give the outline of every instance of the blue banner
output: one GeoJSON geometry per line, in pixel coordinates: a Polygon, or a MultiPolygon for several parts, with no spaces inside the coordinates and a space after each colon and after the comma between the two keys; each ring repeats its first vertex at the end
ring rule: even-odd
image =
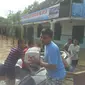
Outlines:
{"type": "Polygon", "coordinates": [[[73,3],[72,6],[72,16],[75,17],[82,17],[83,18],[84,17],[85,19],[85,4],[83,3],[73,3]]]}
{"type": "Polygon", "coordinates": [[[41,10],[35,12],[30,14],[26,14],[23,16],[21,16],[21,22],[22,24],[36,22],[48,20],[54,18],[58,18],[59,16],[59,12],[60,4],[57,5],[55,5],[51,7],[41,10]]]}
{"type": "Polygon", "coordinates": [[[85,0],[83,0],[83,1],[85,5],[85,0]]]}
{"type": "Polygon", "coordinates": [[[76,3],[78,4],[74,3],[72,5],[72,16],[77,17],[82,17],[83,15],[83,4],[76,3]]]}

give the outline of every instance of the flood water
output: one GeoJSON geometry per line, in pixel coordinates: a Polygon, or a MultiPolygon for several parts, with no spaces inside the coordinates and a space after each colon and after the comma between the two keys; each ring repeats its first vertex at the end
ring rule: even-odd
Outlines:
{"type": "Polygon", "coordinates": [[[3,39],[0,35],[0,63],[4,62],[4,61],[7,57],[9,53],[11,48],[17,45],[15,44],[17,43],[15,39],[15,43],[13,45],[13,39],[11,38],[6,39],[6,37],[3,37],[3,39]]]}
{"type": "MultiPolygon", "coordinates": [[[[0,38],[0,63],[3,63],[4,61],[7,57],[9,53],[11,48],[17,45],[17,39],[16,41],[15,39],[13,44],[13,39],[11,38],[6,39],[6,37],[1,38],[3,37],[1,35],[0,38]]],[[[72,81],[67,81],[69,82],[64,82],[64,85],[68,85],[66,84],[70,83],[70,85],[74,85],[70,82],[72,81]]],[[[0,81],[0,85],[6,85],[4,81],[0,81]]],[[[18,85],[18,82],[15,84],[18,85]]],[[[17,79],[17,81],[18,81],[18,80],[17,79]]]]}
{"type": "MultiPolygon", "coordinates": [[[[14,40],[14,43],[12,38],[5,39],[7,38],[5,37],[2,38],[0,35],[0,63],[3,63],[4,61],[7,57],[9,53],[11,48],[16,46],[17,44],[17,40],[14,40]]],[[[73,83],[72,79],[70,80],[66,80],[66,78],[63,84],[64,85],[73,85],[73,83]]],[[[5,82],[1,81],[0,80],[0,85],[6,85],[5,82]]],[[[85,66],[84,68],[78,67],[83,70],[85,69],[85,66]]],[[[16,85],[18,85],[17,83],[16,85]]]]}

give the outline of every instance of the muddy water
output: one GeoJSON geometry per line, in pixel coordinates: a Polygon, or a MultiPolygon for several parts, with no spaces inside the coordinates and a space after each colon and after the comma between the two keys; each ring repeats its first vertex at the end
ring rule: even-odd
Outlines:
{"type": "MultiPolygon", "coordinates": [[[[7,57],[10,51],[10,50],[12,47],[15,47],[17,45],[17,40],[14,40],[14,44],[13,44],[13,39],[12,38],[8,38],[8,40],[6,39],[6,37],[4,37],[3,38],[0,36],[0,63],[3,63],[7,57]]],[[[71,81],[68,81],[67,80],[64,82],[64,85],[68,85],[69,84],[69,85],[73,85],[71,82],[71,81]],[[67,82],[66,81],[67,81],[67,82]]],[[[0,81],[0,85],[6,85],[6,83],[4,81],[0,81]]],[[[16,85],[18,85],[18,82],[20,82],[17,80],[17,82],[16,85]]]]}
{"type": "MultiPolygon", "coordinates": [[[[12,38],[8,38],[8,41],[4,36],[3,39],[0,35],[0,63],[3,63],[4,61],[7,57],[9,53],[11,48],[16,46],[17,44],[17,40],[14,40],[14,45],[13,43],[13,39],[12,38]]],[[[65,79],[65,82],[64,80],[63,85],[73,85],[72,78],[71,80],[69,79],[70,80],[65,79]]],[[[5,82],[1,81],[0,80],[0,85],[6,85],[5,82]]],[[[80,67],[78,66],[79,69],[84,70],[85,68],[85,67],[81,67],[80,65],[80,67]]],[[[18,85],[17,83],[16,85],[18,85]]]]}
{"type": "Polygon", "coordinates": [[[7,41],[5,37],[2,38],[0,35],[0,63],[4,62],[4,61],[7,57],[9,53],[11,48],[15,46],[16,46],[16,39],[14,45],[13,43],[13,39],[12,38],[8,38],[8,39],[7,41]]]}

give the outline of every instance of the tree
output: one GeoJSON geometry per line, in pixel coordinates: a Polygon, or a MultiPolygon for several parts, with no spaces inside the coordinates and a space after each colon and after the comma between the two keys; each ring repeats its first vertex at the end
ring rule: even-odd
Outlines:
{"type": "Polygon", "coordinates": [[[36,0],[35,2],[27,7],[25,7],[24,12],[23,10],[22,15],[27,14],[34,12],[38,10],[40,10],[39,5],[39,4],[36,0]]]}
{"type": "Polygon", "coordinates": [[[20,21],[21,11],[16,12],[18,13],[13,13],[11,10],[8,15],[7,19],[11,21],[12,24],[19,23],[20,21]]]}
{"type": "Polygon", "coordinates": [[[40,4],[36,1],[32,4],[32,7],[31,11],[34,12],[38,10],[40,10],[39,5],[40,4]]]}
{"type": "Polygon", "coordinates": [[[28,8],[26,6],[25,8],[21,15],[27,14],[28,12],[28,8]]]}
{"type": "Polygon", "coordinates": [[[10,23],[11,21],[10,25],[11,29],[10,30],[10,35],[17,38],[20,38],[21,34],[21,27],[20,23],[21,17],[21,11],[16,12],[18,13],[12,13],[14,12],[10,11],[7,18],[9,21],[10,23]]]}

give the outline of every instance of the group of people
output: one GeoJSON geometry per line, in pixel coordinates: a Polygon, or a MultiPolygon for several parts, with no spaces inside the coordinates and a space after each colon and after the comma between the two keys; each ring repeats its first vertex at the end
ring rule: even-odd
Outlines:
{"type": "MultiPolygon", "coordinates": [[[[60,53],[59,47],[52,41],[53,33],[54,32],[50,29],[43,29],[41,32],[40,40],[41,40],[45,47],[44,48],[44,60],[42,59],[39,60],[29,56],[29,60],[27,60],[31,62],[28,64],[37,64],[42,67],[45,67],[47,71],[46,76],[47,76],[46,85],[62,85],[63,79],[65,78],[66,74],[66,72],[64,64],[61,56],[60,53]]],[[[1,65],[0,68],[0,79],[6,79],[8,81],[7,84],[8,85],[15,85],[15,66],[19,58],[22,58],[23,63],[22,66],[24,68],[28,65],[26,64],[25,66],[24,58],[23,58],[25,54],[25,53],[29,48],[34,46],[34,43],[30,42],[28,43],[28,47],[26,47],[24,40],[18,40],[18,46],[16,48],[12,48],[5,62],[4,61],[4,65],[1,65]]],[[[64,49],[70,53],[72,58],[72,65],[75,66],[77,64],[78,60],[78,56],[79,48],[80,48],[77,44],[77,40],[75,40],[74,39],[73,44],[69,43],[66,44],[64,49]]]]}
{"type": "Polygon", "coordinates": [[[71,60],[71,67],[73,67],[69,70],[72,72],[76,70],[75,69],[78,63],[79,57],[78,56],[80,49],[79,43],[78,40],[74,39],[72,42],[72,39],[68,39],[68,41],[64,46],[64,51],[68,52],[69,54],[69,56],[71,60]]]}

